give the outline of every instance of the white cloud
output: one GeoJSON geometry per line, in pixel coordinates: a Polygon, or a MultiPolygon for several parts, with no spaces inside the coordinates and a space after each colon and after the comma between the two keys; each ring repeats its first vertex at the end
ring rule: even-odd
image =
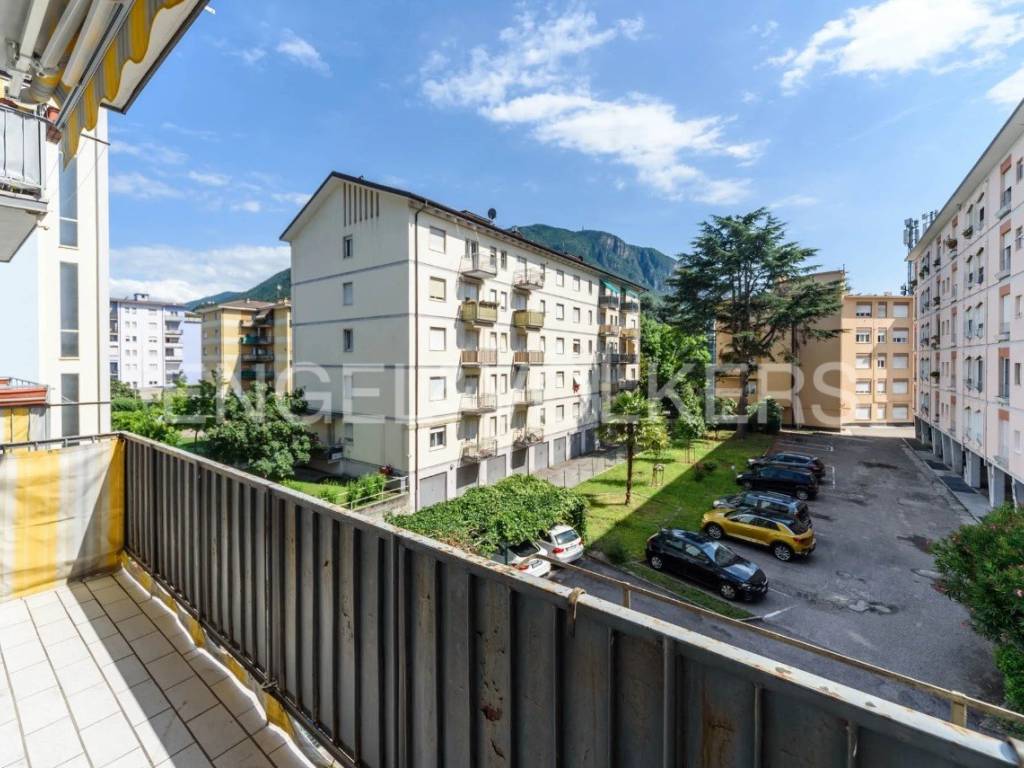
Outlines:
{"type": "Polygon", "coordinates": [[[286,28],[283,31],[281,40],[276,47],[276,51],[283,54],[299,64],[325,76],[330,74],[330,67],[323,59],[318,50],[309,42],[296,34],[291,30],[286,28]]]}
{"type": "Polygon", "coordinates": [[[256,200],[246,200],[232,205],[230,210],[251,213],[258,213],[262,210],[262,206],[260,202],[256,200]]]}
{"type": "Polygon", "coordinates": [[[259,47],[254,47],[250,48],[242,49],[232,52],[237,56],[242,59],[243,62],[249,65],[253,65],[262,60],[266,54],[266,49],[259,47]]]}
{"type": "Polygon", "coordinates": [[[222,174],[210,172],[205,172],[190,171],[186,174],[189,179],[205,186],[222,187],[227,185],[230,180],[229,176],[222,174]]]}
{"type": "Polygon", "coordinates": [[[814,196],[796,193],[779,199],[771,203],[769,207],[773,209],[786,208],[811,207],[818,204],[819,200],[814,196]]]}
{"type": "Polygon", "coordinates": [[[982,64],[1001,56],[1006,47],[1024,38],[1024,16],[1010,9],[1012,4],[999,0],[884,0],[878,4],[850,9],[842,17],[830,20],[814,33],[801,50],[792,49],[768,60],[768,64],[784,68],[781,84],[783,92],[792,93],[801,87],[814,69],[822,65],[837,73],[879,75],[887,73],[903,73],[920,69],[941,73],[955,68],[982,64]]]}
{"type": "Polygon", "coordinates": [[[1024,98],[1024,66],[990,88],[986,94],[987,98],[995,103],[1003,106],[1014,107],[1024,98]]]}
{"type": "Polygon", "coordinates": [[[310,199],[311,195],[307,193],[295,192],[279,192],[271,194],[272,199],[281,203],[285,203],[300,207],[306,203],[310,199]]]}
{"type": "Polygon", "coordinates": [[[779,27],[779,23],[775,19],[770,19],[763,24],[755,24],[751,26],[750,31],[753,34],[763,38],[767,38],[772,37],[779,27]]]}
{"type": "Polygon", "coordinates": [[[217,137],[216,131],[201,129],[192,127],[182,126],[172,122],[166,121],[161,124],[161,128],[165,130],[174,132],[192,138],[197,138],[206,141],[215,141],[217,137]]]}
{"type": "Polygon", "coordinates": [[[186,154],[178,150],[158,143],[150,142],[132,143],[114,139],[111,143],[110,150],[112,154],[117,154],[129,156],[159,165],[178,165],[184,162],[187,158],[186,154]]]}
{"type": "Polygon", "coordinates": [[[740,97],[743,104],[749,104],[756,103],[759,99],[758,95],[751,91],[747,90],[742,92],[740,97]]]}
{"type": "Polygon", "coordinates": [[[121,174],[114,174],[109,177],[109,188],[111,193],[137,199],[178,198],[183,197],[183,192],[159,180],[149,177],[137,172],[132,172],[121,174]]]}
{"type": "Polygon", "coordinates": [[[576,73],[573,59],[619,38],[635,38],[644,29],[642,19],[624,19],[602,28],[593,14],[577,4],[563,14],[539,21],[531,12],[518,17],[516,25],[499,32],[499,45],[473,48],[463,68],[453,67],[445,54],[432,52],[422,70],[424,95],[435,105],[473,108],[491,122],[526,128],[535,140],[633,168],[640,182],[671,198],[687,197],[714,202],[733,202],[746,193],[747,182],[740,180],[713,180],[683,159],[685,154],[719,155],[750,163],[763,151],[763,141],[732,145],[723,138],[727,118],[715,116],[680,119],[674,106],[656,97],[636,92],[614,100],[593,95],[586,77],[576,73]]]}
{"type": "Polygon", "coordinates": [[[124,295],[136,292],[148,292],[153,296],[176,302],[185,302],[222,291],[247,289],[266,277],[287,267],[291,258],[288,246],[239,245],[205,250],[197,250],[164,245],[135,246],[111,250],[111,296],[124,295]]]}

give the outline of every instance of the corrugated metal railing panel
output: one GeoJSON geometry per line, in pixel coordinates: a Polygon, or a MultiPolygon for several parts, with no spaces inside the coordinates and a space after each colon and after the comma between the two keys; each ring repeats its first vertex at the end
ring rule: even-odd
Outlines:
{"type": "Polygon", "coordinates": [[[528,579],[503,568],[166,446],[129,437],[126,454],[126,536],[130,552],[189,608],[344,762],[366,766],[516,765],[605,766],[894,766],[1017,766],[1011,745],[955,726],[558,585],[528,579]]]}

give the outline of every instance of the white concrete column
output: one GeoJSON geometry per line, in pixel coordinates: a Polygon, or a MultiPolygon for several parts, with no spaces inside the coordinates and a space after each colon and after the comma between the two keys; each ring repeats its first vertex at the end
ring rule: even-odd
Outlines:
{"type": "Polygon", "coordinates": [[[940,459],[942,456],[942,433],[933,427],[929,428],[933,455],[940,459]]]}
{"type": "Polygon", "coordinates": [[[1013,498],[1012,500],[1015,506],[1020,506],[1024,505],[1024,483],[1015,479],[1012,481],[1012,492],[1013,498]]]}
{"type": "Polygon", "coordinates": [[[951,439],[951,449],[950,466],[952,470],[958,474],[963,475],[964,461],[964,451],[962,445],[955,440],[951,439]]]}
{"type": "Polygon", "coordinates": [[[979,456],[969,451],[965,451],[965,468],[964,479],[967,484],[973,488],[977,489],[981,487],[981,460],[979,456]]]}
{"type": "Polygon", "coordinates": [[[1005,473],[993,464],[989,464],[989,476],[988,487],[990,504],[993,508],[1004,503],[1005,499],[1005,473]]]}

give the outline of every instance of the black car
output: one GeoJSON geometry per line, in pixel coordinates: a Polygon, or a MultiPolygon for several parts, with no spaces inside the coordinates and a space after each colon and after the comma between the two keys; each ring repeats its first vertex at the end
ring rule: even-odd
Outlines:
{"type": "Polygon", "coordinates": [[[701,534],[677,529],[663,529],[648,539],[646,546],[646,559],[652,568],[659,571],[664,570],[716,590],[725,598],[731,600],[741,598],[752,599],[764,596],[768,588],[767,577],[757,565],[740,557],[728,547],[701,534]]]}
{"type": "Polygon", "coordinates": [[[796,499],[786,494],[769,491],[745,491],[740,493],[716,499],[712,505],[717,509],[733,509],[746,508],[754,511],[775,514],[787,515],[798,520],[803,524],[809,527],[813,526],[807,503],[796,499]]]}
{"type": "Polygon", "coordinates": [[[775,465],[791,469],[799,469],[812,472],[820,480],[825,476],[825,464],[818,458],[808,454],[789,452],[778,452],[776,453],[767,453],[762,456],[748,459],[748,465],[752,467],[759,466],[775,465]]]}
{"type": "Polygon", "coordinates": [[[818,480],[813,473],[803,470],[789,469],[774,465],[754,466],[736,476],[736,483],[749,490],[763,490],[780,491],[788,494],[802,501],[815,498],[818,492],[819,486],[818,480]]]}

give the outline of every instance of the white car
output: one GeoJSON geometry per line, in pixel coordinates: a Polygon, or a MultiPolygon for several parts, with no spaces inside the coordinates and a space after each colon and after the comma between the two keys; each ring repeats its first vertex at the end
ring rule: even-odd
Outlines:
{"type": "Polygon", "coordinates": [[[548,575],[551,569],[551,563],[536,556],[543,552],[535,543],[527,541],[516,545],[504,545],[490,557],[493,561],[513,567],[519,571],[537,577],[543,577],[548,575]]]}
{"type": "Polygon", "coordinates": [[[558,525],[551,529],[536,541],[546,556],[563,563],[571,563],[582,557],[584,550],[582,539],[572,527],[565,525],[558,525]]]}

